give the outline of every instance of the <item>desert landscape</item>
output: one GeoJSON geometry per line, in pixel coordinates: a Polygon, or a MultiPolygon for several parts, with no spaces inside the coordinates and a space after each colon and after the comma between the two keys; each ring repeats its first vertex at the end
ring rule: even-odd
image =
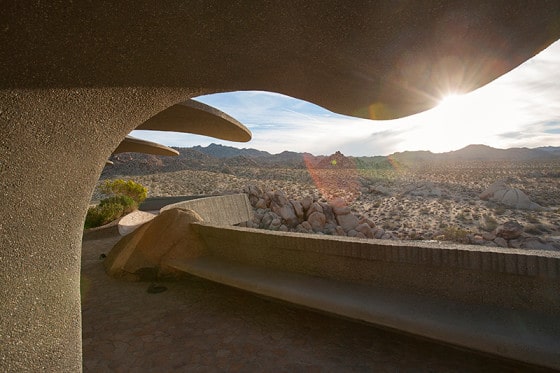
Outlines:
{"type": "MultiPolygon", "coordinates": [[[[306,153],[283,152],[275,155],[253,149],[240,149],[214,144],[207,147],[178,148],[179,157],[162,157],[140,154],[124,153],[111,157],[113,164],[105,167],[99,182],[115,178],[132,179],[148,188],[149,197],[168,196],[213,195],[236,193],[247,193],[255,211],[255,218],[243,225],[254,228],[321,234],[343,235],[365,239],[427,240],[451,241],[469,244],[527,249],[560,250],[560,148],[550,147],[531,149],[522,148],[502,150],[480,145],[471,145],[458,151],[436,154],[429,152],[406,152],[374,157],[347,157],[339,152],[326,156],[316,156],[306,153]]],[[[93,201],[101,197],[94,191],[93,201]]]]}

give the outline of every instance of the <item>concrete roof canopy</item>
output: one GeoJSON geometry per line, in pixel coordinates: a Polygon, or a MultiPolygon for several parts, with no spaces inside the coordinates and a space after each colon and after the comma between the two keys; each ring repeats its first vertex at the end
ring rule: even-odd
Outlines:
{"type": "MultiPolygon", "coordinates": [[[[172,106],[157,114],[140,125],[135,129],[147,130],[168,131],[190,133],[209,136],[225,140],[245,142],[251,140],[251,133],[246,127],[236,120],[225,113],[211,106],[192,100],[188,100],[172,106]]],[[[126,136],[113,152],[113,154],[127,152],[137,152],[149,154],[169,156],[177,156],[179,153],[175,150],[164,145],[148,141],[135,138],[131,136],[126,136]]]]}
{"type": "Polygon", "coordinates": [[[0,158],[0,282],[0,338],[2,342],[1,371],[77,371],[81,370],[80,275],[80,253],[83,222],[91,194],[106,159],[131,130],[179,102],[204,94],[238,90],[269,90],[309,101],[336,112],[373,119],[390,119],[418,113],[436,105],[440,96],[450,91],[469,91],[482,86],[526,61],[560,37],[560,2],[553,0],[527,1],[500,0],[444,1],[310,1],[288,0],[280,2],[184,1],[155,2],[121,1],[109,4],[96,2],[7,2],[0,13],[0,158]]]}
{"type": "Polygon", "coordinates": [[[180,153],[173,149],[161,144],[132,137],[133,136],[126,136],[113,152],[113,154],[128,152],[134,152],[157,155],[170,156],[176,156],[180,153]]]}
{"type": "Polygon", "coordinates": [[[149,130],[183,132],[208,136],[225,140],[243,142],[251,141],[251,132],[244,125],[225,113],[211,106],[192,100],[188,100],[172,106],[155,115],[137,127],[136,130],[149,130]]]}

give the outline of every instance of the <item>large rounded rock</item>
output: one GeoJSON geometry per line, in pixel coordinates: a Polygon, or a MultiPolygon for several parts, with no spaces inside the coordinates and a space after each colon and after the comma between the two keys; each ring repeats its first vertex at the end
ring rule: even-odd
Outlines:
{"type": "Polygon", "coordinates": [[[307,221],[311,226],[313,230],[313,231],[318,232],[323,230],[325,226],[326,220],[326,219],[325,215],[321,212],[315,211],[309,216],[307,221]]]}
{"type": "Polygon", "coordinates": [[[539,210],[543,208],[536,203],[532,202],[528,196],[520,189],[508,187],[503,181],[497,181],[489,186],[488,188],[479,195],[479,198],[500,203],[506,206],[517,209],[522,209],[539,210]]]}
{"type": "Polygon", "coordinates": [[[339,225],[347,232],[354,229],[358,226],[359,222],[358,218],[352,214],[350,212],[349,214],[339,215],[336,216],[336,219],[339,225]]]}
{"type": "Polygon", "coordinates": [[[488,200],[494,196],[494,193],[500,190],[503,190],[508,188],[504,181],[497,181],[492,184],[485,190],[479,195],[479,198],[483,200],[488,200]]]}
{"type": "Polygon", "coordinates": [[[503,238],[507,240],[515,239],[519,237],[523,234],[523,226],[516,221],[511,220],[496,228],[496,235],[503,238]]]}

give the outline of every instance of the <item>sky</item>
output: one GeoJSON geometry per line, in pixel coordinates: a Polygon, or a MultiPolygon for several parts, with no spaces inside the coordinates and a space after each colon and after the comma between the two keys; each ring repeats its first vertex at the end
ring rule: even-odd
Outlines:
{"type": "Polygon", "coordinates": [[[460,149],[470,144],[484,144],[497,148],[555,146],[560,146],[560,40],[539,54],[513,70],[485,86],[465,95],[449,97],[434,109],[409,117],[387,121],[377,121],[361,119],[336,114],[311,103],[272,92],[246,91],[224,93],[195,97],[199,101],[218,108],[244,124],[253,134],[252,141],[245,143],[230,142],[197,135],[150,131],[132,131],[132,136],[164,144],[168,146],[189,147],[214,143],[241,148],[254,148],[275,154],[284,151],[309,152],[316,155],[328,155],[340,150],[344,155],[359,156],[387,155],[401,151],[427,150],[437,153],[460,149]]]}

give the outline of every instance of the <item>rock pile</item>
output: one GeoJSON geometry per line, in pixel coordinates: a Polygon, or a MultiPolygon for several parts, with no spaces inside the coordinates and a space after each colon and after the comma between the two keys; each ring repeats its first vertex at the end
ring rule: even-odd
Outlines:
{"type": "Polygon", "coordinates": [[[547,239],[540,237],[531,236],[524,232],[524,227],[515,220],[511,220],[500,225],[491,232],[486,232],[482,234],[468,233],[465,238],[465,243],[479,245],[498,247],[537,250],[543,250],[560,251],[560,241],[555,239],[547,239]]]}
{"type": "MultiPolygon", "coordinates": [[[[492,232],[470,232],[459,228],[429,232],[413,229],[405,232],[383,229],[368,218],[355,215],[342,198],[332,200],[330,203],[309,195],[297,200],[289,199],[282,190],[269,191],[265,192],[256,185],[250,185],[243,190],[248,196],[249,200],[255,211],[254,220],[239,224],[246,227],[290,232],[309,233],[343,236],[371,239],[438,240],[497,247],[560,251],[560,241],[552,238],[535,237],[525,232],[523,226],[516,221],[511,220],[499,225],[492,232]]],[[[413,190],[432,194],[435,189],[429,186],[413,190]]]]}
{"type": "Polygon", "coordinates": [[[290,200],[282,190],[263,192],[260,188],[254,185],[250,185],[243,190],[248,194],[249,200],[255,211],[255,218],[241,225],[245,227],[305,233],[313,233],[363,238],[394,239],[395,237],[393,233],[376,226],[374,222],[366,218],[360,218],[353,214],[350,207],[346,206],[342,199],[335,200],[330,203],[320,200],[309,195],[299,200],[290,200]]]}

